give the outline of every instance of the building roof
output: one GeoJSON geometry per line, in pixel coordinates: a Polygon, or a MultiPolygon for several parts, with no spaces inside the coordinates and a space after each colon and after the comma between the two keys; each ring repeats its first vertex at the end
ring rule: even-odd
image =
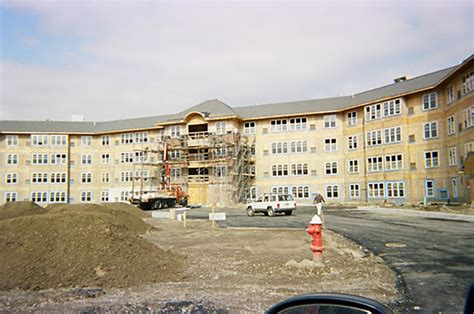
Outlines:
{"type": "Polygon", "coordinates": [[[429,89],[435,87],[473,59],[473,54],[461,64],[400,82],[391,84],[349,96],[296,101],[238,107],[233,108],[218,99],[208,100],[175,114],[100,122],[39,121],[24,121],[0,120],[0,133],[22,132],[27,133],[43,132],[58,133],[92,133],[113,132],[130,130],[149,129],[155,127],[161,123],[168,123],[182,121],[190,112],[199,112],[209,118],[237,117],[244,119],[255,119],[267,117],[330,112],[335,112],[370,103],[429,89]]]}

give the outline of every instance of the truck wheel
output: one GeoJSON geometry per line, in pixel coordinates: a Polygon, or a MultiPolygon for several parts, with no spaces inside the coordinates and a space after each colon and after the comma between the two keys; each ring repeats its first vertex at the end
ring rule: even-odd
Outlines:
{"type": "Polygon", "coordinates": [[[267,208],[267,212],[268,216],[272,217],[276,214],[275,213],[272,207],[268,207],[270,208],[267,208]]]}
{"type": "Polygon", "coordinates": [[[286,211],[283,213],[287,216],[293,215],[292,214],[292,210],[288,211],[286,211]]]}
{"type": "Polygon", "coordinates": [[[252,208],[253,207],[248,207],[247,210],[247,214],[249,217],[254,216],[254,212],[252,208]]]}

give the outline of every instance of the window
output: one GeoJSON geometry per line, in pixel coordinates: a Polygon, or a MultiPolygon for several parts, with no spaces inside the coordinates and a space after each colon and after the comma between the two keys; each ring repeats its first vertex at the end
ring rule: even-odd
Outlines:
{"type": "Polygon", "coordinates": [[[133,133],[124,133],[126,134],[121,134],[121,144],[132,144],[134,139],[133,133]]]}
{"type": "Polygon", "coordinates": [[[170,136],[173,138],[179,138],[181,134],[180,133],[180,126],[172,126],[171,129],[170,136]]]}
{"type": "Polygon", "coordinates": [[[5,202],[13,202],[17,201],[17,192],[6,192],[5,195],[5,202]]]}
{"type": "Polygon", "coordinates": [[[92,163],[92,155],[90,154],[83,154],[81,157],[81,164],[86,165],[91,165],[92,163]]]}
{"type": "Polygon", "coordinates": [[[48,201],[48,192],[32,192],[31,195],[31,201],[37,203],[47,203],[48,201]]]}
{"type": "Polygon", "coordinates": [[[297,131],[306,130],[307,128],[307,118],[303,117],[301,118],[290,118],[289,121],[289,128],[288,126],[289,131],[297,131]]]}
{"type": "Polygon", "coordinates": [[[272,143],[272,154],[287,154],[288,152],[288,142],[274,142],[276,143],[272,143]]]}
{"type": "Polygon", "coordinates": [[[337,174],[338,171],[337,166],[337,162],[335,161],[331,161],[333,162],[326,162],[325,165],[325,174],[328,175],[333,175],[337,174]]]}
{"type": "Polygon", "coordinates": [[[120,161],[120,163],[133,163],[134,159],[134,153],[132,152],[122,152],[120,156],[121,156],[120,161]]]}
{"type": "Polygon", "coordinates": [[[429,122],[424,124],[424,139],[432,139],[437,137],[438,136],[437,127],[438,123],[435,121],[433,122],[429,122]]]}
{"type": "Polygon", "coordinates": [[[447,129],[448,135],[452,135],[455,134],[456,130],[455,125],[455,117],[453,116],[449,116],[447,120],[447,129]]]}
{"type": "Polygon", "coordinates": [[[289,187],[287,186],[276,186],[272,187],[272,194],[279,195],[285,194],[289,194],[289,187]]]}
{"type": "Polygon", "coordinates": [[[81,145],[84,146],[91,146],[92,144],[92,136],[81,136],[81,145]]]}
{"type": "Polygon", "coordinates": [[[474,71],[473,71],[463,77],[462,82],[462,95],[465,95],[469,93],[473,90],[474,75],[474,71]]]}
{"type": "Polygon", "coordinates": [[[308,175],[308,164],[306,163],[297,163],[291,165],[291,175],[294,176],[301,176],[308,175]]]}
{"type": "Polygon", "coordinates": [[[181,173],[182,175],[181,168],[171,168],[170,171],[170,177],[171,181],[173,181],[181,179],[181,173]]]}
{"type": "Polygon", "coordinates": [[[8,184],[17,184],[18,182],[18,173],[7,173],[5,177],[5,183],[8,184]]]}
{"type": "Polygon", "coordinates": [[[458,179],[455,177],[454,176],[451,180],[452,194],[453,198],[457,198],[458,196],[458,179]]]}
{"type": "Polygon", "coordinates": [[[136,182],[140,182],[140,181],[144,182],[148,182],[149,177],[148,172],[148,170],[136,170],[134,174],[134,179],[136,182]]]}
{"type": "Polygon", "coordinates": [[[109,202],[109,191],[101,191],[101,202],[109,202]]]}
{"type": "Polygon", "coordinates": [[[308,150],[307,141],[305,140],[298,140],[296,141],[291,141],[290,144],[290,152],[293,153],[306,153],[308,150]]]}
{"type": "Polygon", "coordinates": [[[386,155],[385,158],[385,169],[386,171],[390,171],[399,170],[403,168],[403,158],[402,154],[395,154],[391,155],[386,155]]]}
{"type": "Polygon", "coordinates": [[[256,132],[256,122],[255,122],[251,121],[253,122],[245,122],[244,125],[244,134],[255,134],[256,132]]]}
{"type": "Polygon", "coordinates": [[[147,143],[148,141],[148,132],[146,131],[142,131],[144,132],[138,132],[134,133],[134,142],[137,143],[147,143]]]}
{"type": "Polygon", "coordinates": [[[454,89],[453,85],[452,85],[447,88],[447,104],[449,104],[453,102],[455,100],[454,95],[454,89]]]}
{"type": "Polygon", "coordinates": [[[170,150],[168,154],[169,154],[168,156],[170,160],[176,160],[181,158],[181,151],[179,150],[170,150]]]}
{"type": "Polygon", "coordinates": [[[147,151],[135,151],[134,153],[133,162],[138,163],[144,163],[148,162],[148,155],[147,151]]]}
{"type": "Polygon", "coordinates": [[[402,141],[402,131],[401,127],[392,127],[394,128],[390,128],[384,129],[384,136],[385,144],[389,144],[398,143],[402,141]]]}
{"type": "Polygon", "coordinates": [[[50,139],[51,141],[51,146],[66,146],[67,142],[67,136],[65,135],[51,135],[50,139]]]}
{"type": "Polygon", "coordinates": [[[101,183],[110,183],[110,173],[108,172],[102,172],[101,175],[101,183]]]}
{"type": "Polygon", "coordinates": [[[387,189],[386,193],[386,197],[389,198],[404,198],[405,196],[405,187],[404,182],[387,182],[386,185],[386,189],[387,189]]]}
{"type": "Polygon", "coordinates": [[[92,183],[92,173],[90,172],[84,172],[86,173],[81,173],[81,182],[87,184],[92,183]]]}
{"type": "Polygon", "coordinates": [[[466,157],[469,152],[473,152],[474,150],[474,142],[468,142],[470,143],[466,143],[464,147],[464,156],[466,157]]]}
{"type": "Polygon", "coordinates": [[[46,146],[48,145],[48,141],[49,135],[31,135],[31,140],[32,146],[46,146]]]}
{"type": "Polygon", "coordinates": [[[325,152],[333,152],[337,150],[337,145],[336,138],[326,138],[325,141],[325,152]]]}
{"type": "Polygon", "coordinates": [[[227,175],[227,166],[216,166],[215,169],[215,176],[221,178],[226,177],[227,175]]]}
{"type": "Polygon", "coordinates": [[[357,149],[358,145],[358,137],[356,136],[349,136],[348,139],[348,149],[351,150],[357,149]]]}
{"type": "Polygon", "coordinates": [[[382,182],[370,182],[372,183],[368,183],[368,197],[371,198],[381,198],[385,197],[384,188],[384,183],[382,182]]]}
{"type": "Polygon", "coordinates": [[[383,115],[385,117],[387,117],[399,115],[401,114],[401,104],[400,99],[396,99],[386,102],[384,102],[383,107],[384,108],[383,115]]]}
{"type": "Polygon", "coordinates": [[[109,146],[110,144],[110,137],[109,135],[105,135],[101,137],[101,140],[102,146],[109,146]]]}
{"type": "Polygon", "coordinates": [[[432,168],[439,167],[439,152],[437,151],[428,151],[426,152],[425,153],[425,168],[432,168]]]}
{"type": "Polygon", "coordinates": [[[435,180],[430,179],[426,179],[425,182],[425,196],[430,198],[434,198],[435,196],[436,191],[435,184],[435,180]]]}
{"type": "Polygon", "coordinates": [[[49,202],[52,203],[65,203],[66,201],[66,192],[64,191],[53,191],[49,193],[49,202]]]}
{"type": "Polygon", "coordinates": [[[53,165],[63,165],[67,163],[67,155],[64,153],[52,153],[50,156],[50,163],[53,165]]]}
{"type": "Polygon", "coordinates": [[[278,165],[272,165],[272,176],[276,177],[283,176],[288,176],[288,165],[286,164],[282,164],[278,165]]]}
{"type": "Polygon", "coordinates": [[[289,122],[285,119],[282,119],[278,120],[272,120],[270,124],[271,124],[271,132],[283,132],[287,131],[287,122],[289,122]]]}
{"type": "Polygon", "coordinates": [[[366,145],[368,146],[372,146],[381,145],[382,143],[382,130],[376,130],[374,131],[370,131],[366,133],[366,145]]]}
{"type": "Polygon", "coordinates": [[[215,148],[215,156],[219,158],[225,157],[227,154],[227,148],[225,147],[219,147],[215,148]]]}
{"type": "Polygon", "coordinates": [[[133,178],[133,171],[122,171],[121,174],[120,178],[120,182],[132,182],[133,178]]]}
{"type": "Polygon", "coordinates": [[[92,191],[82,191],[81,194],[81,202],[85,203],[87,202],[91,202],[92,200],[92,191]]]}
{"type": "Polygon", "coordinates": [[[365,117],[366,121],[369,121],[379,119],[381,118],[381,104],[373,104],[375,105],[366,106],[365,109],[365,117]]]}
{"type": "Polygon", "coordinates": [[[257,187],[253,186],[246,190],[246,199],[249,200],[256,200],[258,195],[257,191],[257,187]]]}
{"type": "Polygon", "coordinates": [[[309,186],[292,186],[291,189],[291,193],[294,198],[298,198],[300,199],[305,198],[309,198],[310,193],[309,192],[309,186]]]}
{"type": "Polygon", "coordinates": [[[9,165],[18,165],[19,160],[18,155],[19,154],[7,154],[6,157],[6,164],[9,165]]]}
{"type": "Polygon", "coordinates": [[[463,116],[464,128],[467,129],[473,126],[474,124],[474,106],[471,106],[471,107],[463,111],[463,116]]]}
{"type": "Polygon", "coordinates": [[[220,122],[216,122],[216,134],[226,134],[226,122],[224,121],[218,121],[220,122]]]}
{"type": "Polygon", "coordinates": [[[324,128],[336,128],[336,115],[325,115],[324,118],[324,128]]]}
{"type": "Polygon", "coordinates": [[[7,135],[6,140],[6,145],[11,147],[12,146],[18,146],[18,135],[7,135]]]}
{"type": "Polygon", "coordinates": [[[48,183],[48,177],[49,177],[47,172],[34,172],[32,173],[31,182],[33,184],[43,184],[48,183]]]}
{"type": "Polygon", "coordinates": [[[101,157],[101,163],[104,164],[109,164],[110,162],[110,154],[108,153],[104,153],[106,154],[102,154],[101,157]]]}
{"type": "Polygon", "coordinates": [[[358,184],[350,184],[349,187],[349,196],[351,199],[356,198],[360,198],[360,185],[358,184]]]}
{"type": "Polygon", "coordinates": [[[129,191],[121,191],[120,196],[120,201],[127,201],[130,193],[129,191]]]}
{"type": "Polygon", "coordinates": [[[349,173],[351,174],[355,174],[359,172],[359,167],[358,160],[349,160],[349,173]]]}
{"type": "Polygon", "coordinates": [[[423,111],[435,109],[438,107],[437,100],[437,93],[435,92],[427,94],[425,94],[423,96],[423,111]]]}
{"type": "Polygon", "coordinates": [[[357,117],[357,113],[358,112],[355,111],[347,113],[347,124],[348,126],[352,126],[356,125],[358,121],[357,117]]]}
{"type": "Polygon", "coordinates": [[[55,184],[65,184],[67,181],[67,173],[65,172],[51,172],[50,175],[50,183],[55,184]]]}
{"type": "Polygon", "coordinates": [[[326,198],[330,199],[331,198],[339,198],[339,186],[337,185],[330,185],[326,186],[326,198]]]}
{"type": "Polygon", "coordinates": [[[367,171],[370,172],[375,172],[382,171],[383,169],[383,160],[382,156],[379,156],[375,157],[371,157],[367,158],[367,171]]]}
{"type": "Polygon", "coordinates": [[[48,154],[34,153],[32,155],[32,164],[35,165],[47,165],[48,163],[48,154]]]}
{"type": "Polygon", "coordinates": [[[457,165],[457,147],[455,146],[449,148],[449,164],[450,166],[454,166],[457,165]]]}

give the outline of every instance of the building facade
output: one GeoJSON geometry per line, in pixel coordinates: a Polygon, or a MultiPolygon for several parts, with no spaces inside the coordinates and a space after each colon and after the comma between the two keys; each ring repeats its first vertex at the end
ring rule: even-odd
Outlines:
{"type": "Polygon", "coordinates": [[[157,190],[164,179],[163,155],[168,156],[171,183],[182,187],[190,196],[190,203],[226,206],[267,192],[292,194],[299,202],[311,202],[316,192],[321,191],[328,202],[360,203],[375,202],[411,203],[448,201],[457,202],[471,202],[470,174],[464,174],[464,161],[469,152],[474,151],[474,60],[473,55],[459,65],[410,79],[399,78],[392,84],[350,96],[241,107],[231,107],[218,100],[210,100],[176,114],[106,122],[14,121],[0,121],[0,202],[31,200],[41,204],[65,202],[77,203],[125,201],[131,192],[157,190]]]}

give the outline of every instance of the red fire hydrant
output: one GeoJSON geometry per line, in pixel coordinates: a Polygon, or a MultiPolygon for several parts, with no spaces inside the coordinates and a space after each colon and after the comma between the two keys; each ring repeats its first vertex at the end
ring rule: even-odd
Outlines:
{"type": "Polygon", "coordinates": [[[323,262],[323,258],[322,251],[323,253],[322,231],[322,224],[321,219],[316,214],[311,221],[310,224],[306,230],[309,235],[311,236],[312,240],[312,244],[309,249],[313,252],[313,261],[318,263],[322,263],[323,262]]]}

